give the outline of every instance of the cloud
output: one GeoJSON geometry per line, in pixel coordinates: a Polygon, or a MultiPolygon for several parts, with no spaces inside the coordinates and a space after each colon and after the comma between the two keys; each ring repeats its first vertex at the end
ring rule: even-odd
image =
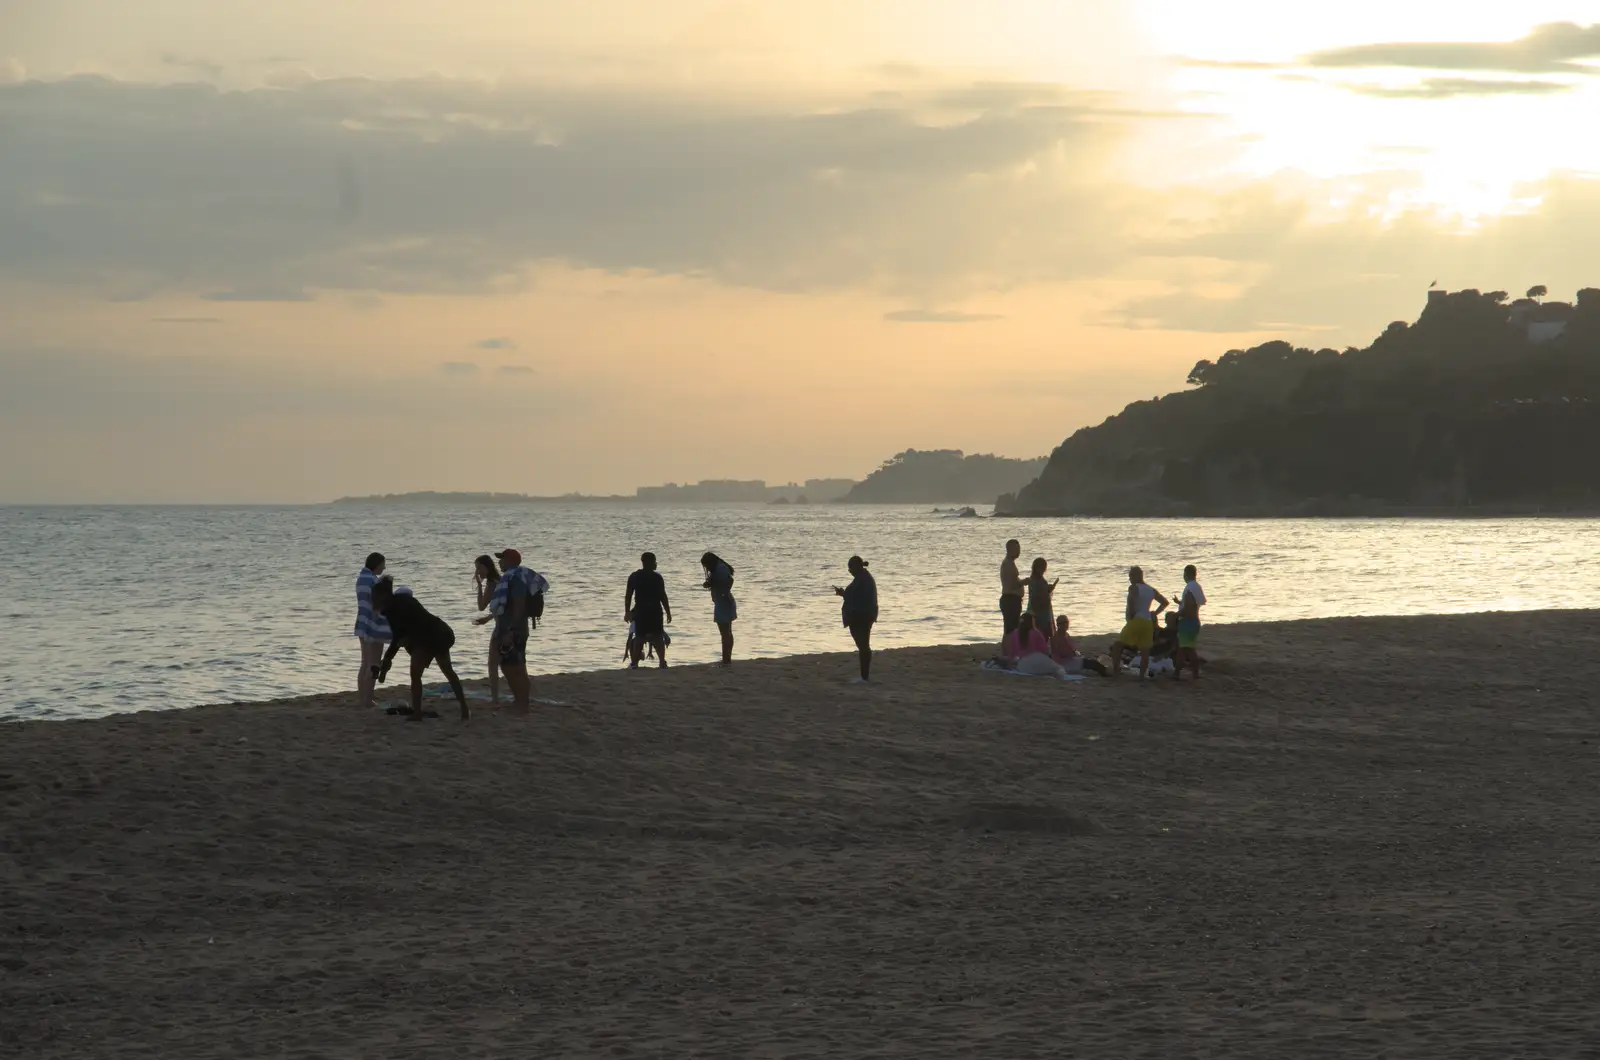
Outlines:
{"type": "Polygon", "coordinates": [[[1517,80],[1462,78],[1429,78],[1413,85],[1393,86],[1347,83],[1340,86],[1351,92],[1374,97],[1397,99],[1423,99],[1427,100],[1496,95],[1543,95],[1567,92],[1577,87],[1574,83],[1537,80],[1517,80]]]}
{"type": "Polygon", "coordinates": [[[475,375],[479,370],[479,366],[471,362],[452,361],[441,364],[441,369],[446,375],[461,376],[475,375]]]}
{"type": "Polygon", "coordinates": [[[1571,239],[1569,233],[1600,230],[1600,180],[1561,176],[1537,187],[1543,198],[1539,210],[1490,218],[1469,238],[1420,213],[1389,221],[1382,220],[1382,192],[1354,196],[1340,217],[1317,216],[1305,201],[1286,199],[1279,188],[1265,182],[1244,188],[1216,205],[1210,217],[1190,230],[1144,244],[1141,253],[1167,261],[1171,288],[1162,293],[1129,299],[1101,321],[1126,327],[1225,333],[1264,332],[1328,338],[1328,345],[1368,342],[1390,320],[1416,317],[1431,279],[1445,287],[1522,290],[1534,283],[1547,283],[1553,291],[1572,291],[1600,280],[1589,243],[1571,239]],[[1226,298],[1214,293],[1220,284],[1234,289],[1226,298]]]}
{"type": "Polygon", "coordinates": [[[506,365],[501,365],[498,369],[499,373],[503,374],[520,375],[532,374],[535,370],[529,366],[521,365],[510,364],[506,365]]]}
{"type": "Polygon", "coordinates": [[[969,313],[954,311],[938,311],[913,309],[895,311],[884,314],[885,321],[905,323],[957,324],[981,322],[1003,319],[1002,315],[994,314],[969,313]]]}
{"type": "Polygon", "coordinates": [[[0,87],[0,271],[103,290],[210,291],[212,300],[303,300],[322,290],[477,294],[516,289],[529,265],[554,259],[585,267],[705,276],[724,283],[787,291],[869,287],[923,297],[980,285],[1070,278],[1102,271],[1118,258],[1117,235],[1136,200],[1109,167],[1137,117],[1117,113],[1105,98],[1026,84],[950,85],[812,105],[601,88],[499,87],[461,80],[307,80],[291,87],[231,92],[196,83],[155,85],[83,77],[0,87]],[[41,209],[43,191],[58,204],[41,209]]]}
{"type": "Polygon", "coordinates": [[[518,348],[514,340],[504,337],[482,339],[473,344],[473,348],[484,350],[514,350],[518,348]]]}
{"type": "Polygon", "coordinates": [[[1600,69],[1573,60],[1600,58],[1600,23],[1586,27],[1565,22],[1540,25],[1520,40],[1505,42],[1411,42],[1379,43],[1331,49],[1312,53],[1303,60],[1306,65],[1323,68],[1404,68],[1463,71],[1491,71],[1534,74],[1600,74],[1600,69]]]}
{"type": "Polygon", "coordinates": [[[215,325],[223,322],[221,318],[213,317],[183,316],[152,317],[152,322],[173,325],[215,325]]]}
{"type": "Polygon", "coordinates": [[[313,296],[301,289],[296,289],[268,286],[261,286],[208,292],[201,295],[204,300],[214,302],[308,302],[314,300],[313,296]]]}

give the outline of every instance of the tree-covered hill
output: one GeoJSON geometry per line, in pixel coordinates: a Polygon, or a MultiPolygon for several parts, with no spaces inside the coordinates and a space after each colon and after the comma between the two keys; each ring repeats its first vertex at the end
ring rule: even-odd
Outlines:
{"type": "Polygon", "coordinates": [[[1044,458],[1014,459],[985,454],[966,455],[960,450],[921,451],[910,449],[895,455],[851,489],[843,499],[847,503],[989,503],[997,494],[1014,491],[1037,476],[1046,464],[1044,458]]]}
{"type": "Polygon", "coordinates": [[[1505,292],[1434,291],[1416,323],[1394,322],[1366,348],[1311,350],[1276,341],[1197,364],[1187,380],[1192,389],[1132,405],[1099,425],[1079,430],[1054,451],[1039,478],[998,503],[1007,514],[1364,514],[1388,512],[1600,511],[1600,289],[1582,289],[1574,303],[1544,302],[1542,287],[1513,302],[1505,292]]]}

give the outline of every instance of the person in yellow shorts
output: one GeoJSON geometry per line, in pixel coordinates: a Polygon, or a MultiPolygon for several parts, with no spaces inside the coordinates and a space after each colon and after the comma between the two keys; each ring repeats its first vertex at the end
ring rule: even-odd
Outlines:
{"type": "Polygon", "coordinates": [[[1125,609],[1126,623],[1112,651],[1112,677],[1120,673],[1124,650],[1137,650],[1140,654],[1140,678],[1148,676],[1151,649],[1155,631],[1155,620],[1169,605],[1169,601],[1158,591],[1145,583],[1142,568],[1135,566],[1129,570],[1129,587],[1125,609]]]}

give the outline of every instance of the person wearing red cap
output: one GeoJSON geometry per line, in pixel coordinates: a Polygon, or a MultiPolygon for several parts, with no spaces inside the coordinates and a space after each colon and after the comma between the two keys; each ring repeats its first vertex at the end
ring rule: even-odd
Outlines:
{"type": "Polygon", "coordinates": [[[494,640],[498,645],[501,671],[512,694],[513,708],[521,712],[529,709],[531,684],[526,665],[526,658],[532,591],[530,572],[521,566],[522,555],[515,547],[496,553],[503,575],[496,587],[490,608],[496,617],[494,640]]]}

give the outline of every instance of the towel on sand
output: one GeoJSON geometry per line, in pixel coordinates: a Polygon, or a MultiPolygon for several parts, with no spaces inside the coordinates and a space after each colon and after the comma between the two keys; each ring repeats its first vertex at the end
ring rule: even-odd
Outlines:
{"type": "Polygon", "coordinates": [[[1080,681],[1085,678],[1080,674],[1069,674],[1047,657],[1036,653],[1020,660],[1015,668],[1007,667],[992,659],[981,664],[981,670],[1012,676],[1031,677],[1047,677],[1067,681],[1080,681]]]}

